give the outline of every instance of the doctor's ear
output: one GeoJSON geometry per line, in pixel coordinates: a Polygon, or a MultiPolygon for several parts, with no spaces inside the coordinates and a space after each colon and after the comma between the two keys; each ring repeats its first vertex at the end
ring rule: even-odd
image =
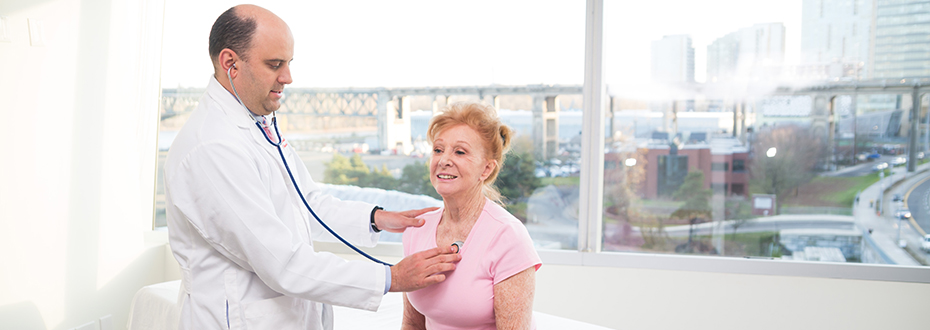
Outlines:
{"type": "Polygon", "coordinates": [[[221,70],[226,71],[232,69],[238,70],[236,64],[239,58],[237,54],[232,49],[225,48],[220,52],[218,56],[217,61],[221,70]]]}

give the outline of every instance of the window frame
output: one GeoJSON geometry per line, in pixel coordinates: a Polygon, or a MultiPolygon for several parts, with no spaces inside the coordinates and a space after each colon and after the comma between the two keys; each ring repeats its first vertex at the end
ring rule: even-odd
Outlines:
{"type": "MultiPolygon", "coordinates": [[[[783,276],[922,283],[930,283],[930,267],[849,263],[814,262],[761,258],[750,258],[601,251],[603,218],[604,158],[604,118],[608,97],[603,79],[603,0],[586,0],[585,66],[582,147],[582,163],[584,167],[581,172],[579,204],[580,208],[577,250],[559,250],[539,249],[538,253],[545,264],[599,267],[616,267],[641,269],[783,276]]],[[[384,242],[374,247],[360,249],[374,255],[401,258],[404,252],[401,243],[384,242]]],[[[316,250],[336,253],[355,254],[352,250],[340,243],[326,242],[314,242],[316,250]]],[[[167,236],[165,226],[150,229],[151,234],[161,237],[167,236]]],[[[154,214],[151,220],[153,228],[155,219],[154,214]]],[[[160,95],[162,86],[158,86],[160,95]]],[[[157,176],[154,170],[152,176],[157,176]]]]}

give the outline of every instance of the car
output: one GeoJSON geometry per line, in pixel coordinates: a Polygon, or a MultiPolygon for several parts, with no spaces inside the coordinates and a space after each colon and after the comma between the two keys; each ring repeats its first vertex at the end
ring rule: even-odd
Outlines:
{"type": "Polygon", "coordinates": [[[898,156],[900,157],[896,157],[891,160],[891,164],[892,166],[896,166],[903,165],[907,163],[907,158],[902,156],[898,156]]]}
{"type": "Polygon", "coordinates": [[[867,159],[872,160],[874,159],[878,159],[882,156],[880,154],[876,152],[877,153],[872,153],[866,156],[867,159]]]}
{"type": "Polygon", "coordinates": [[[925,234],[921,242],[921,249],[925,251],[926,252],[930,252],[930,234],[927,234],[926,236],[925,234]]]}
{"type": "Polygon", "coordinates": [[[894,202],[903,201],[903,199],[901,195],[899,194],[894,194],[893,196],[893,200],[894,202]]]}
{"type": "Polygon", "coordinates": [[[911,212],[906,208],[902,208],[895,211],[894,216],[899,219],[906,219],[911,217],[911,212]]]}
{"type": "Polygon", "coordinates": [[[889,167],[888,163],[887,162],[883,162],[877,164],[872,167],[872,171],[875,172],[881,171],[889,167]]]}

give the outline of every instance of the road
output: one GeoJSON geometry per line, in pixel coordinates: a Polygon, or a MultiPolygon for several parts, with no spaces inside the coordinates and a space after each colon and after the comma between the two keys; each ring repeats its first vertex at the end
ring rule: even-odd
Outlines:
{"type": "Polygon", "coordinates": [[[926,235],[929,228],[930,230],[930,177],[926,177],[921,179],[904,194],[905,203],[912,214],[914,222],[914,229],[922,235],[926,235]]]}
{"type": "Polygon", "coordinates": [[[890,164],[893,159],[899,156],[895,155],[893,156],[885,155],[874,161],[863,162],[834,172],[827,172],[820,175],[824,176],[847,177],[855,177],[869,174],[873,172],[872,167],[883,162],[890,164]]]}

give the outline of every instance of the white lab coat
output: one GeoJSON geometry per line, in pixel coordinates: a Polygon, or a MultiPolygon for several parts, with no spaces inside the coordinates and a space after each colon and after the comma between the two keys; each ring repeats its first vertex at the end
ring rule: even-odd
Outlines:
{"type": "MultiPolygon", "coordinates": [[[[332,304],[375,311],[380,304],[385,286],[385,266],[367,261],[346,261],[330,253],[314,251],[311,239],[332,238],[309,214],[296,194],[276,148],[268,143],[246,109],[212,77],[198,106],[173,142],[165,164],[166,205],[170,244],[182,274],[179,329],[232,329],[284,330],[289,329],[332,329],[332,304]]],[[[369,221],[374,204],[344,201],[322,194],[293,148],[288,146],[283,149],[289,165],[312,208],[335,231],[353,243],[370,246],[377,242],[378,234],[371,233],[369,221]]]]}

